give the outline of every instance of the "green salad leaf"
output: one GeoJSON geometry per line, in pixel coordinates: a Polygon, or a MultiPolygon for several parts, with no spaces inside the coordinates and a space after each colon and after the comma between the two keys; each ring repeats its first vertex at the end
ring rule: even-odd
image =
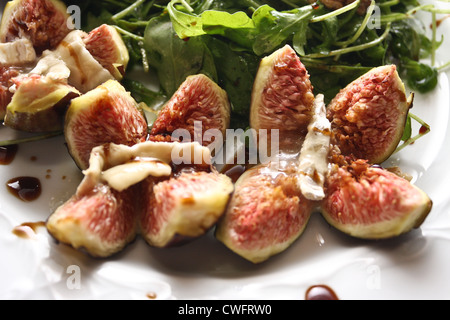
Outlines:
{"type": "Polygon", "coordinates": [[[114,25],[121,32],[130,52],[130,68],[140,63],[146,71],[152,71],[157,74],[161,89],[157,92],[140,90],[135,82],[124,82],[134,96],[147,103],[169,97],[188,76],[197,73],[205,73],[220,84],[229,94],[233,109],[233,125],[246,127],[247,123],[252,87],[260,59],[287,43],[296,50],[309,72],[316,93],[324,93],[327,102],[344,86],[373,67],[392,63],[397,65],[400,75],[411,89],[423,93],[435,89],[440,68],[434,66],[434,55],[444,39],[436,39],[436,15],[450,13],[444,10],[436,9],[434,5],[422,5],[416,0],[380,0],[370,2],[357,0],[337,10],[332,10],[319,0],[312,4],[307,0],[173,0],[169,1],[157,0],[90,0],[86,1],[66,0],[67,4],[79,4],[83,13],[84,29],[89,30],[102,23],[114,25]],[[416,14],[420,11],[432,15],[432,37],[416,14]],[[425,64],[424,59],[432,61],[425,64]]]}

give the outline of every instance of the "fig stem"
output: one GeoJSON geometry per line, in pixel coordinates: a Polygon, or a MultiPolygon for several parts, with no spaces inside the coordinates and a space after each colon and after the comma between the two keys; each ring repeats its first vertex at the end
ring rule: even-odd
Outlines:
{"type": "Polygon", "coordinates": [[[391,27],[391,23],[388,23],[384,32],[381,36],[374,40],[360,45],[357,45],[340,49],[330,51],[330,52],[323,54],[325,53],[316,53],[305,55],[305,57],[312,58],[323,58],[333,56],[340,55],[352,52],[364,50],[377,45],[384,41],[389,34],[391,27]]]}
{"type": "Polygon", "coordinates": [[[351,10],[355,8],[360,5],[360,0],[357,0],[341,8],[328,13],[320,16],[315,17],[310,20],[310,23],[314,23],[323,21],[335,16],[337,16],[351,10]]]}
{"type": "MultiPolygon", "coordinates": [[[[147,0],[138,0],[128,7],[114,15],[113,15],[111,19],[114,21],[121,19],[126,16],[142,4],[147,0]]],[[[153,1],[154,3],[154,0],[153,1]]]]}

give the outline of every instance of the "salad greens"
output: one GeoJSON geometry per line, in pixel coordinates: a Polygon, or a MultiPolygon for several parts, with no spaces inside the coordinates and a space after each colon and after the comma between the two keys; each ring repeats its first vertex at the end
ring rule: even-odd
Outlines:
{"type": "MultiPolygon", "coordinates": [[[[437,84],[438,69],[434,64],[434,54],[444,39],[436,39],[436,15],[448,12],[436,9],[434,5],[422,5],[416,0],[357,0],[337,10],[331,10],[326,7],[326,1],[318,1],[312,4],[306,0],[263,1],[259,0],[136,0],[91,0],[87,1],[67,0],[67,4],[77,4],[81,7],[83,28],[88,31],[104,22],[113,25],[121,32],[130,52],[130,65],[139,64],[147,71],[151,69],[157,74],[160,85],[160,92],[153,92],[139,85],[135,80],[125,79],[124,83],[134,96],[151,106],[157,106],[156,101],[171,96],[189,74],[205,73],[217,82],[228,92],[233,108],[233,127],[247,126],[251,90],[260,59],[286,43],[294,48],[309,71],[316,93],[323,93],[328,101],[344,86],[373,67],[392,63],[397,65],[400,75],[413,90],[423,93],[434,89],[437,84]],[[420,10],[432,14],[432,36],[427,35],[427,28],[416,15],[420,10]],[[431,64],[422,63],[425,58],[430,58],[431,64]]],[[[411,137],[404,136],[406,142],[411,137]]]]}

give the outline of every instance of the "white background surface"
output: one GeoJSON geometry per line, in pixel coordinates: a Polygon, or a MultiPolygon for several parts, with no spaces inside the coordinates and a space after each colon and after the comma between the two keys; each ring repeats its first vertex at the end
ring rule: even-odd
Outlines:
{"type": "MultiPolygon", "coordinates": [[[[412,112],[431,125],[431,133],[389,160],[389,165],[396,165],[413,176],[413,181],[433,199],[433,209],[421,228],[395,239],[383,241],[366,241],[353,239],[328,226],[318,214],[312,217],[304,234],[286,251],[259,265],[253,265],[231,252],[215,239],[211,233],[182,247],[169,249],[150,248],[140,237],[117,256],[103,260],[93,259],[64,245],[56,244],[44,228],[39,228],[35,239],[22,239],[13,234],[11,229],[25,222],[45,221],[54,209],[73,194],[82,177],[66,150],[63,137],[21,145],[15,160],[11,165],[0,167],[0,299],[148,299],[148,295],[161,299],[303,299],[309,286],[324,283],[334,290],[340,299],[450,299],[450,256],[447,251],[450,246],[450,171],[448,167],[450,158],[449,103],[449,88],[448,74],[442,73],[435,91],[425,95],[417,95],[412,112]],[[40,178],[44,190],[37,201],[24,203],[7,192],[5,183],[9,178],[28,175],[40,178]],[[72,266],[79,269],[81,288],[71,288],[72,266]]],[[[438,61],[449,61],[450,39],[446,39],[444,46],[439,50],[438,61]]],[[[450,30],[449,18],[439,28],[440,33],[450,30]]],[[[0,128],[0,138],[4,139],[6,128],[0,128]]]]}

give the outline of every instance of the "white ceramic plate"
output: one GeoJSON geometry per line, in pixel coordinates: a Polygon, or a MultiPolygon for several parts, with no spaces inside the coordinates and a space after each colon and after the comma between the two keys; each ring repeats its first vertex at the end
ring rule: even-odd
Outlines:
{"type": "MultiPolygon", "coordinates": [[[[428,193],[434,204],[433,209],[421,228],[395,239],[383,241],[364,241],[351,238],[332,228],[317,214],[312,217],[305,232],[288,250],[259,265],[253,265],[233,253],[216,240],[211,233],[183,247],[168,249],[152,249],[139,238],[118,255],[106,260],[93,259],[53,240],[44,227],[37,228],[33,238],[20,238],[12,232],[13,228],[25,222],[45,221],[52,211],[74,193],[82,176],[67,153],[63,137],[21,145],[12,165],[0,166],[0,255],[2,259],[0,266],[0,298],[5,299],[226,299],[304,299],[306,290],[312,285],[325,284],[332,288],[340,299],[450,299],[450,256],[447,251],[450,246],[450,196],[448,185],[450,174],[448,167],[450,157],[449,98],[450,87],[447,73],[440,76],[438,88],[429,94],[416,96],[413,112],[431,125],[431,133],[389,160],[389,165],[396,165],[413,176],[413,182],[428,193]],[[36,201],[25,203],[7,192],[5,182],[16,176],[34,176],[42,181],[42,194],[36,201]]],[[[450,38],[439,51],[438,61],[447,61],[450,47],[450,38]]],[[[440,34],[450,30],[450,21],[444,20],[439,29],[440,34]]],[[[10,131],[0,127],[0,140],[10,131]]]]}

